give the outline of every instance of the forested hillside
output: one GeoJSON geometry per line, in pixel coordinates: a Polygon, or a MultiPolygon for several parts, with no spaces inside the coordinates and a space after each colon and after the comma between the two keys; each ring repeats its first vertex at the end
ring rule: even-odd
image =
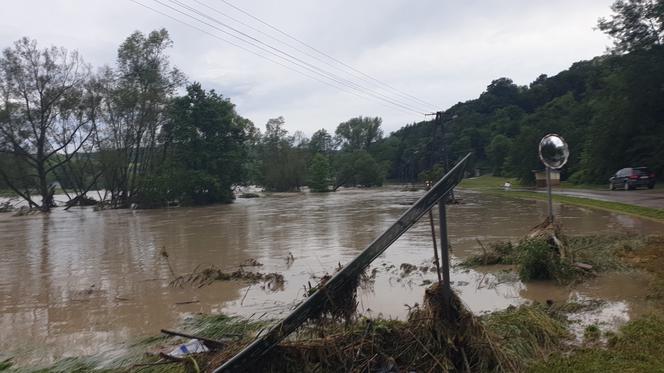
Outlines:
{"type": "Polygon", "coordinates": [[[382,148],[382,154],[393,163],[388,177],[404,180],[415,180],[419,173],[442,161],[443,150],[446,145],[452,160],[468,152],[473,152],[474,166],[497,175],[515,176],[525,181],[531,181],[533,177],[531,170],[541,168],[537,155],[537,145],[543,135],[552,132],[562,135],[568,141],[571,151],[571,159],[563,171],[563,177],[576,182],[605,182],[610,175],[621,167],[636,166],[650,166],[660,178],[664,172],[664,46],[655,45],[646,49],[638,49],[622,55],[611,54],[573,64],[569,69],[551,77],[541,75],[527,86],[517,86],[508,78],[495,79],[477,99],[453,105],[443,113],[442,124],[445,134],[444,141],[440,135],[440,124],[432,120],[406,126],[385,139],[377,147],[382,148]]]}

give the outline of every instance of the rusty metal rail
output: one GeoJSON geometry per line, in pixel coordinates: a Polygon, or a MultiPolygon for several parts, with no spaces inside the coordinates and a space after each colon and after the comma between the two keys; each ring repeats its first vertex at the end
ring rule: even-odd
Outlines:
{"type": "MultiPolygon", "coordinates": [[[[298,306],[284,319],[271,328],[267,333],[254,341],[221,366],[215,369],[214,373],[243,371],[245,367],[253,363],[293,332],[311,317],[321,311],[329,294],[334,294],[348,284],[352,283],[357,276],[425,214],[429,211],[440,201],[444,205],[444,200],[454,188],[462,179],[466,166],[471,154],[469,153],[435,184],[432,188],[404,213],[400,217],[394,224],[365,248],[357,257],[347,264],[328,281],[298,306]]],[[[447,252],[446,236],[442,237],[445,232],[441,232],[441,240],[446,246],[441,245],[441,251],[447,252]]],[[[444,206],[440,218],[445,219],[444,206]]],[[[449,282],[448,276],[444,281],[449,282]]]]}

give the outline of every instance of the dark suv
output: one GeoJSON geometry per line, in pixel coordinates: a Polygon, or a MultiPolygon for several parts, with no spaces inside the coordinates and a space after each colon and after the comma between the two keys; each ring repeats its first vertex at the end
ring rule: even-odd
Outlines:
{"type": "Polygon", "coordinates": [[[652,189],[655,184],[655,174],[651,172],[645,167],[636,167],[634,168],[624,168],[619,171],[609,179],[610,185],[609,184],[610,190],[615,190],[616,188],[620,188],[626,190],[634,189],[638,187],[645,187],[652,189]]]}

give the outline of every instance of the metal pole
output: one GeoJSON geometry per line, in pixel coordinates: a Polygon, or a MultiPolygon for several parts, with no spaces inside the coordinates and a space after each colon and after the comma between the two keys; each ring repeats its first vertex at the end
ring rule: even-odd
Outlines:
{"type": "Polygon", "coordinates": [[[548,193],[548,218],[550,223],[553,223],[554,218],[553,209],[552,199],[551,178],[551,168],[547,166],[546,169],[547,195],[548,193]]]}
{"type": "Polygon", "coordinates": [[[443,277],[444,287],[447,291],[451,289],[450,284],[449,261],[449,251],[448,236],[446,220],[446,201],[449,195],[444,195],[438,203],[439,211],[440,241],[441,241],[440,247],[441,251],[441,258],[443,277]]]}
{"type": "Polygon", "coordinates": [[[432,237],[434,257],[436,269],[437,269],[437,273],[438,281],[442,281],[440,263],[438,255],[437,243],[433,214],[432,210],[429,210],[429,214],[428,212],[429,217],[432,237]]]}

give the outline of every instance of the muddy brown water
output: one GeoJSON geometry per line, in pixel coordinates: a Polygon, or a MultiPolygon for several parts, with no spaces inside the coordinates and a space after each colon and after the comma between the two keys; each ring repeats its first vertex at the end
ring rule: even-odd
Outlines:
{"type": "MultiPolygon", "coordinates": [[[[303,296],[304,287],[348,261],[383,231],[424,192],[404,192],[395,186],[378,189],[350,189],[328,194],[275,194],[259,199],[239,199],[232,205],[161,210],[114,210],[97,212],[87,208],[18,217],[0,213],[0,357],[13,356],[19,364],[45,364],[64,357],[105,353],[113,356],[141,337],[158,334],[160,328],[176,328],[183,319],[196,313],[222,313],[268,318],[284,316],[303,296]],[[242,282],[220,282],[204,288],[169,288],[172,274],[160,251],[166,250],[175,273],[184,274],[201,265],[214,265],[231,270],[252,257],[264,265],[253,270],[284,273],[285,288],[273,292],[261,284],[248,285],[242,282]],[[291,253],[295,261],[287,261],[291,253]]],[[[495,269],[466,270],[454,267],[452,275],[454,287],[474,313],[490,312],[531,300],[604,299],[610,302],[595,314],[582,316],[602,322],[627,319],[648,310],[643,298],[648,278],[632,273],[609,274],[572,288],[543,283],[525,284],[495,269]]],[[[454,262],[480,250],[475,238],[488,242],[519,238],[547,216],[544,202],[515,200],[460,191],[463,204],[448,206],[449,228],[454,262]]],[[[436,274],[416,272],[404,277],[398,267],[403,263],[431,266],[432,246],[427,216],[371,265],[378,270],[374,284],[359,293],[360,310],[365,314],[399,318],[422,299],[425,280],[434,280],[436,274]]],[[[584,234],[623,231],[662,233],[662,224],[603,211],[558,205],[554,206],[568,234],[584,234]]]]}

